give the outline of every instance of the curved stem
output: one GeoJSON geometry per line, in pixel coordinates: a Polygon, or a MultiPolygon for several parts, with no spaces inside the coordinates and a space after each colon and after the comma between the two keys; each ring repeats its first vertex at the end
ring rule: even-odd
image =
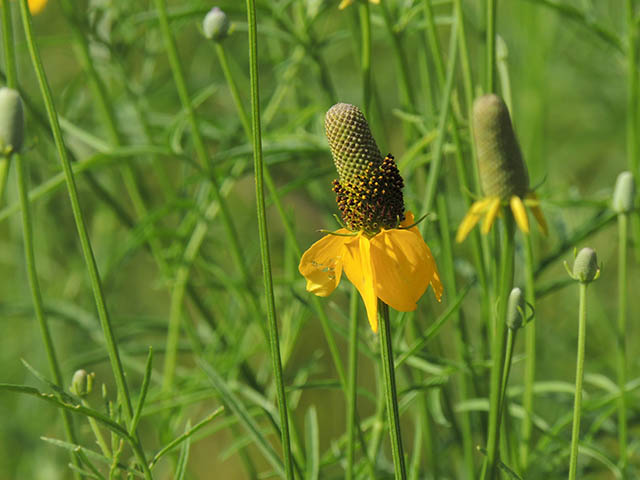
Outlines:
{"type": "Polygon", "coordinates": [[[578,344],[576,368],[575,394],[574,401],[574,408],[571,445],[570,452],[569,480],[575,480],[577,472],[577,464],[581,414],[582,392],[582,388],[584,373],[584,363],[586,336],[586,295],[587,283],[580,283],[579,318],[578,344]]]}
{"type": "MultiPolygon", "coordinates": [[[[87,268],[99,318],[105,339],[106,346],[111,366],[115,379],[118,392],[123,408],[124,417],[128,426],[131,422],[133,417],[133,409],[124,371],[106,304],[102,283],[82,212],[74,176],[63,138],[51,92],[43,66],[39,51],[34,38],[29,9],[27,0],[20,0],[21,17],[25,32],[26,41],[43,99],[57,150],[65,176],[69,198],[83,254],[87,268]]],[[[146,479],[151,479],[152,477],[138,439],[137,434],[134,433],[133,449],[146,479]]]]}
{"type": "Polygon", "coordinates": [[[264,170],[262,148],[259,98],[258,57],[257,25],[255,0],[247,0],[247,15],[249,30],[249,49],[253,141],[253,148],[256,194],[258,223],[265,295],[266,296],[270,351],[276,387],[281,426],[281,436],[284,459],[285,474],[287,479],[293,479],[293,469],[287,408],[280,351],[271,265],[268,234],[264,188],[264,170]]]}
{"type": "Polygon", "coordinates": [[[378,305],[381,317],[380,328],[380,342],[382,363],[387,411],[391,440],[392,453],[396,480],[399,479],[406,480],[406,471],[400,426],[400,420],[395,379],[395,373],[392,344],[389,309],[388,305],[379,300],[378,305]]]}
{"type": "Polygon", "coordinates": [[[617,373],[618,385],[620,392],[620,396],[618,404],[618,431],[620,458],[620,467],[623,472],[623,478],[625,478],[625,471],[627,467],[628,460],[627,449],[628,442],[627,427],[627,418],[626,397],[625,393],[627,378],[626,355],[627,315],[627,242],[628,222],[629,216],[623,213],[618,216],[618,238],[619,246],[618,250],[619,254],[618,265],[618,311],[617,336],[618,348],[616,349],[617,359],[617,373]]]}

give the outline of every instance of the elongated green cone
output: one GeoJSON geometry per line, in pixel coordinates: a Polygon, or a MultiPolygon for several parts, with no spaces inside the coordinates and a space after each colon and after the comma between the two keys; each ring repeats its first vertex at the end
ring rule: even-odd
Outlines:
{"type": "Polygon", "coordinates": [[[344,103],[340,103],[333,106],[327,113],[325,119],[326,132],[333,157],[339,176],[339,180],[335,180],[333,188],[345,224],[353,231],[363,231],[369,235],[374,235],[384,228],[395,228],[404,218],[404,206],[402,190],[404,184],[391,153],[383,158],[373,137],[366,119],[358,107],[344,103]]]}
{"type": "Polygon", "coordinates": [[[515,195],[522,198],[529,192],[529,178],[513,128],[507,107],[501,98],[494,94],[479,97],[475,100],[473,108],[473,118],[474,136],[476,144],[479,172],[483,190],[486,196],[498,196],[505,202],[515,195]]]}
{"type": "Polygon", "coordinates": [[[16,90],[2,86],[0,89],[0,154],[9,155],[20,151],[23,143],[24,129],[24,118],[21,98],[19,94],[16,90]]]}
{"type": "Polygon", "coordinates": [[[340,182],[352,181],[356,175],[362,174],[371,162],[375,168],[382,163],[383,159],[363,113],[358,107],[344,103],[338,103],[329,109],[325,117],[325,125],[326,133],[339,178],[340,182]]]}

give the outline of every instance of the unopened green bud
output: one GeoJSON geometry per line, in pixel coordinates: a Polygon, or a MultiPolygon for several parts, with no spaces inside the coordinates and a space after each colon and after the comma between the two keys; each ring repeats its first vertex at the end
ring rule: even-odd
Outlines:
{"type": "Polygon", "coordinates": [[[24,126],[24,119],[22,103],[19,93],[15,90],[3,86],[0,90],[0,154],[4,155],[8,155],[19,152],[23,144],[24,126]]]}
{"type": "Polygon", "coordinates": [[[219,7],[213,7],[206,15],[203,21],[203,31],[206,38],[216,41],[222,41],[227,35],[229,30],[230,24],[228,17],[219,7]]]}
{"type": "Polygon", "coordinates": [[[635,196],[635,182],[632,172],[626,171],[619,174],[617,178],[613,194],[612,207],[615,212],[620,213],[629,213],[633,208],[635,196]]]}
{"type": "Polygon", "coordinates": [[[600,269],[597,260],[597,256],[595,250],[587,247],[582,249],[577,255],[574,261],[573,272],[573,277],[582,283],[589,283],[596,279],[599,275],[600,269]]]}
{"type": "Polygon", "coordinates": [[[93,381],[94,373],[88,374],[84,369],[80,369],[75,372],[72,379],[70,390],[73,394],[79,397],[84,397],[90,394],[92,390],[93,381]]]}
{"type": "Polygon", "coordinates": [[[516,330],[522,326],[524,319],[523,319],[525,304],[525,300],[524,295],[521,289],[515,286],[512,290],[509,296],[507,308],[507,314],[506,323],[509,329],[516,330]]]}
{"type": "Polygon", "coordinates": [[[529,191],[529,180],[527,170],[522,158],[521,151],[513,129],[508,109],[503,100],[495,94],[489,94],[476,99],[473,106],[473,125],[478,161],[478,168],[483,190],[486,196],[499,196],[504,202],[514,196],[524,197],[529,191]]]}
{"type": "Polygon", "coordinates": [[[371,133],[368,123],[360,109],[356,106],[344,103],[338,103],[330,108],[325,117],[325,128],[330,147],[340,181],[344,183],[351,181],[356,177],[363,174],[368,167],[377,167],[382,163],[383,159],[374,138],[371,133]]]}

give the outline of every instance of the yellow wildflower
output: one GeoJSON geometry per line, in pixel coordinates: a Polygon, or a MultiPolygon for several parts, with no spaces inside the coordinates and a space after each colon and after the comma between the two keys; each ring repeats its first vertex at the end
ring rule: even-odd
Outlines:
{"type": "Polygon", "coordinates": [[[340,282],[343,270],[358,290],[364,301],[370,325],[375,333],[378,329],[378,299],[399,311],[414,311],[417,302],[430,285],[440,302],[443,290],[436,264],[430,250],[415,225],[413,213],[405,212],[402,192],[403,182],[392,156],[388,154],[383,160],[361,111],[353,105],[337,104],[328,111],[326,119],[327,134],[340,179],[333,182],[338,205],[347,227],[329,234],[312,245],[301,258],[299,271],[306,279],[306,291],[325,297],[332,293],[340,282]]]}
{"type": "Polygon", "coordinates": [[[547,234],[547,225],[539,205],[539,201],[535,193],[530,189],[528,174],[512,126],[508,110],[502,99],[495,94],[481,96],[474,102],[473,115],[474,135],[476,142],[479,173],[485,197],[473,203],[460,225],[456,237],[456,242],[462,242],[477,223],[483,216],[482,234],[488,233],[503,207],[509,207],[520,230],[528,234],[530,230],[526,207],[530,209],[545,236],[547,234]]]}

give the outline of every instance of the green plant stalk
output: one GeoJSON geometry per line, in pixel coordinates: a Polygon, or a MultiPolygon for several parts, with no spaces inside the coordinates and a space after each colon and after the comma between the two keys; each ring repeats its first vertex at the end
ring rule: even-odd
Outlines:
{"type": "Polygon", "coordinates": [[[360,22],[361,38],[361,62],[360,66],[362,79],[363,103],[362,110],[366,118],[370,118],[371,97],[372,91],[371,64],[371,30],[370,11],[368,2],[359,2],[358,6],[358,10],[360,22]]]}
{"type": "MultiPolygon", "coordinates": [[[[13,30],[11,8],[7,0],[0,0],[0,11],[2,26],[3,47],[5,61],[6,87],[17,89],[17,74],[14,45],[13,30]]],[[[11,157],[4,155],[0,157],[0,204],[4,203],[6,189],[11,161],[11,157]]]]}
{"type": "Polygon", "coordinates": [[[500,395],[500,401],[501,411],[499,414],[501,418],[505,410],[504,408],[507,386],[512,364],[514,346],[516,341],[517,331],[507,327],[507,336],[505,357],[500,395]]]}
{"type": "Polygon", "coordinates": [[[627,291],[627,252],[628,214],[622,212],[618,217],[618,255],[618,308],[617,331],[617,377],[620,396],[618,403],[618,431],[620,458],[620,466],[624,477],[628,462],[627,448],[628,444],[626,395],[627,369],[626,364],[627,350],[626,345],[628,308],[627,291]]]}
{"type": "MultiPolygon", "coordinates": [[[[236,267],[240,272],[247,288],[251,289],[250,276],[242,252],[238,236],[227,205],[222,195],[215,173],[211,167],[204,142],[198,125],[198,121],[188,92],[182,67],[173,35],[170,29],[165,0],[154,0],[161,31],[173,76],[175,85],[190,126],[196,156],[202,168],[207,174],[214,200],[218,203],[223,227],[228,238],[230,250],[236,267]]],[[[173,384],[177,354],[178,339],[180,331],[181,315],[176,315],[170,319],[164,370],[163,387],[167,391],[173,384]]],[[[260,312],[254,295],[250,293],[247,297],[249,305],[255,313],[260,312]]]]}
{"type": "Polygon", "coordinates": [[[496,65],[495,58],[496,50],[495,43],[496,31],[495,33],[496,18],[497,0],[487,0],[486,5],[486,88],[486,93],[495,93],[495,73],[496,65]]]}
{"type": "MultiPolygon", "coordinates": [[[[119,395],[123,406],[123,411],[126,422],[130,423],[133,417],[133,409],[124,371],[106,305],[101,281],[80,205],[76,184],[62,136],[57,114],[37,46],[35,42],[27,0],[20,0],[21,15],[25,33],[26,41],[46,109],[58,153],[65,176],[69,198],[92,288],[99,318],[105,339],[106,346],[119,395]]],[[[146,479],[152,478],[137,436],[134,433],[134,440],[133,449],[146,479]]]]}
{"type": "MultiPolygon", "coordinates": [[[[525,411],[522,426],[522,438],[520,452],[520,459],[522,467],[526,473],[528,464],[533,428],[532,418],[533,414],[534,394],[534,388],[536,373],[536,320],[527,323],[525,327],[525,356],[524,379],[524,387],[522,404],[525,411]]],[[[535,312],[535,287],[534,272],[535,270],[531,235],[524,235],[525,249],[525,296],[526,300],[535,312]]]]}
{"type": "Polygon", "coordinates": [[[391,439],[392,455],[396,480],[400,479],[406,480],[406,470],[400,426],[400,419],[396,387],[394,361],[393,355],[389,308],[384,302],[378,299],[378,307],[380,314],[380,332],[379,330],[382,365],[388,421],[391,439]]]}
{"type": "MultiPolygon", "coordinates": [[[[18,154],[14,154],[19,197],[21,207],[25,261],[34,309],[39,326],[53,382],[64,390],[64,382],[45,312],[38,276],[34,251],[33,230],[30,205],[28,199],[28,190],[23,158],[18,154]]],[[[61,410],[66,438],[70,443],[78,444],[70,411],[61,410]]],[[[72,461],[75,466],[81,466],[77,454],[71,453],[72,461]]],[[[74,478],[79,478],[78,474],[74,471],[74,478]]]]}
{"type": "Polygon", "coordinates": [[[492,361],[490,387],[490,404],[487,446],[487,455],[482,472],[482,480],[495,480],[499,458],[499,438],[502,408],[502,393],[506,343],[507,338],[506,315],[509,294],[512,288],[514,265],[514,221],[509,211],[505,212],[502,233],[500,268],[500,282],[498,300],[498,312],[494,326],[494,333],[492,341],[492,361]]]}
{"type": "Polygon", "coordinates": [[[250,120],[242,101],[242,97],[240,94],[239,89],[230,69],[227,54],[222,42],[217,41],[213,44],[223,73],[233,100],[243,128],[247,138],[250,141],[252,137],[252,133],[250,120]]]}
{"type": "Polygon", "coordinates": [[[346,414],[347,430],[347,459],[345,477],[348,480],[354,480],[354,475],[355,446],[356,434],[355,430],[357,419],[357,369],[358,347],[358,317],[359,295],[357,289],[352,286],[350,308],[349,358],[347,396],[347,410],[346,414]]]}
{"type": "Polygon", "coordinates": [[[578,320],[579,324],[578,339],[578,346],[576,368],[576,374],[572,435],[570,451],[569,480],[575,480],[577,472],[578,448],[579,441],[580,425],[582,402],[582,387],[584,375],[585,346],[586,340],[586,297],[587,283],[580,283],[579,314],[578,320]]]}
{"type": "Polygon", "coordinates": [[[249,50],[253,141],[253,148],[258,224],[265,294],[266,298],[270,349],[272,364],[275,380],[281,427],[281,437],[284,460],[285,475],[288,480],[293,480],[293,466],[290,441],[287,407],[279,343],[270,255],[264,189],[264,171],[261,134],[259,95],[258,58],[257,24],[255,0],[247,0],[247,17],[249,29],[249,50]]]}
{"type": "MultiPolygon", "coordinates": [[[[451,239],[446,194],[441,194],[437,196],[438,212],[438,217],[442,234],[442,254],[440,258],[444,262],[442,271],[446,289],[451,298],[456,298],[458,293],[456,289],[454,260],[451,239]]],[[[464,411],[459,414],[462,439],[462,448],[464,460],[465,478],[473,479],[475,475],[474,458],[474,448],[470,412],[464,411]]],[[[456,332],[455,343],[457,361],[468,367],[468,362],[466,356],[466,335],[463,315],[461,309],[458,309],[455,315],[456,332]]],[[[469,398],[466,373],[464,369],[457,377],[456,383],[460,402],[464,401],[469,398]]]]}
{"type": "Polygon", "coordinates": [[[637,20],[635,16],[634,6],[635,0],[626,0],[625,6],[627,29],[627,40],[626,44],[627,64],[627,131],[627,147],[628,169],[637,177],[640,173],[638,170],[638,145],[637,141],[638,129],[638,83],[637,60],[637,20]]]}

